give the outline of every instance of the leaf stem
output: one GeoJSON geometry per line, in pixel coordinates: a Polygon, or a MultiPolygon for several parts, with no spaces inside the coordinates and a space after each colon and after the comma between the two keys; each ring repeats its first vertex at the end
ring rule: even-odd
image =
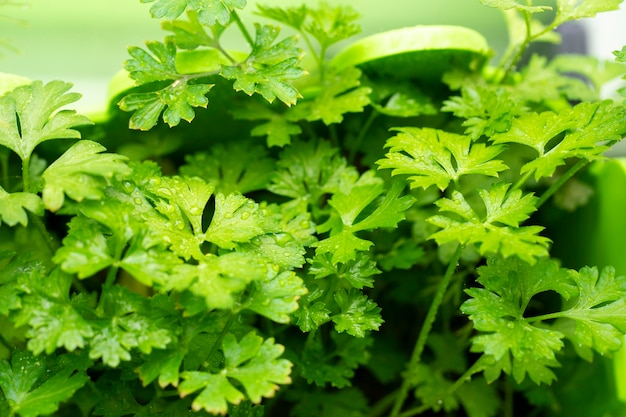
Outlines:
{"type": "Polygon", "coordinates": [[[30,220],[42,237],[51,254],[54,255],[58,249],[58,245],[56,244],[54,239],[47,229],[40,217],[31,213],[27,213],[30,220]]]}
{"type": "Polygon", "coordinates": [[[528,323],[531,323],[558,318],[567,317],[567,315],[563,313],[567,312],[565,310],[565,312],[561,311],[562,312],[557,312],[545,314],[537,316],[526,318],[523,319],[528,323]]]}
{"type": "Polygon", "coordinates": [[[470,380],[473,375],[484,370],[485,367],[483,363],[485,356],[483,355],[469,368],[451,385],[436,399],[420,406],[406,411],[400,414],[399,417],[409,417],[423,413],[440,401],[453,394],[466,382],[470,380]]]}
{"type": "Polygon", "coordinates": [[[235,10],[231,10],[231,15],[235,22],[237,26],[240,30],[250,47],[254,47],[254,41],[249,32],[243,23],[237,12],[235,10]]]}
{"type": "Polygon", "coordinates": [[[581,159],[546,190],[543,194],[539,199],[536,206],[538,208],[546,202],[561,186],[571,178],[579,171],[588,164],[589,161],[585,159],[581,159]]]}
{"type": "Polygon", "coordinates": [[[229,331],[232,326],[239,315],[239,311],[231,311],[229,316],[223,328],[214,343],[210,350],[208,356],[207,354],[207,358],[209,362],[221,344],[224,338],[229,331]]]}
{"type": "Polygon", "coordinates": [[[451,259],[446,270],[445,274],[433,299],[419,334],[399,391],[391,413],[389,417],[399,417],[401,409],[407,397],[409,389],[412,389],[412,376],[416,371],[417,366],[420,362],[422,353],[436,317],[437,313],[455,270],[464,248],[464,245],[459,245],[451,259]]]}
{"type": "Polygon", "coordinates": [[[376,110],[372,110],[359,132],[354,144],[351,147],[348,158],[348,163],[353,164],[354,160],[357,151],[360,147],[365,137],[371,126],[379,114],[376,110]]]}

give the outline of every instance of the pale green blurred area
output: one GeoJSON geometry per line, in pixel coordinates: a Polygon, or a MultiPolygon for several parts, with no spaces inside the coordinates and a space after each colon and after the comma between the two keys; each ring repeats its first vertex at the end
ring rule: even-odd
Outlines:
{"type": "MultiPolygon", "coordinates": [[[[77,107],[84,109],[101,108],[105,102],[108,82],[121,68],[128,57],[127,50],[128,46],[143,46],[146,40],[162,40],[168,33],[162,30],[158,20],[150,17],[149,9],[153,3],[142,3],[138,0],[0,0],[0,43],[7,40],[19,53],[0,45],[0,72],[16,74],[32,79],[48,80],[59,79],[74,83],[75,90],[85,95],[77,107]],[[21,25],[1,17],[2,15],[26,22],[21,25]],[[24,3],[24,8],[12,4],[24,3]]],[[[361,14],[362,36],[396,28],[424,24],[441,24],[460,25],[475,29],[487,38],[496,56],[506,47],[507,39],[505,23],[499,11],[482,5],[480,0],[327,0],[328,4],[349,4],[361,14]]],[[[626,42],[626,9],[623,5],[620,13],[602,13],[613,16],[613,20],[588,19],[594,25],[588,28],[593,53],[611,59],[611,51],[618,49],[626,42]]],[[[253,15],[257,3],[272,5],[297,6],[303,3],[314,4],[318,2],[302,0],[248,0],[248,6],[240,15],[251,31],[253,22],[273,23],[253,15]]],[[[244,49],[242,37],[234,25],[224,35],[225,47],[231,49],[244,49]]],[[[555,4],[556,0],[545,0],[543,4],[555,4]]],[[[342,48],[348,40],[334,48],[342,48]]]]}
{"type": "MultiPolygon", "coordinates": [[[[161,30],[159,21],[150,17],[149,9],[152,3],[142,3],[138,0],[11,0],[24,3],[27,7],[0,6],[0,14],[26,21],[24,26],[0,19],[0,38],[9,41],[19,52],[14,52],[5,48],[0,48],[0,72],[17,74],[33,79],[49,80],[60,79],[74,83],[75,89],[84,95],[80,105],[84,108],[98,107],[105,100],[108,80],[121,69],[124,62],[128,57],[127,50],[129,46],[143,46],[146,40],[162,40],[168,33],[161,30]]],[[[446,24],[461,25],[476,29],[489,39],[493,49],[501,50],[506,42],[506,29],[499,11],[481,5],[479,0],[341,0],[341,4],[352,5],[362,16],[360,23],[364,31],[360,36],[400,27],[422,24],[446,24]]],[[[234,26],[225,35],[226,47],[236,49],[245,47],[238,31],[234,26]]],[[[253,14],[256,1],[250,1],[248,6],[240,16],[251,30],[253,21],[263,21],[253,14]]],[[[273,5],[300,5],[302,0],[265,0],[258,3],[273,5]]],[[[339,4],[338,0],[327,3],[339,4]]]]}

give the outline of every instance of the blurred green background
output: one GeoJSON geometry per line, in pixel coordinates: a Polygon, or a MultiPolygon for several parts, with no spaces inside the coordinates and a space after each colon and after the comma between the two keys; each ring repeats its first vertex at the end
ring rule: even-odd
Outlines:
{"type": "MultiPolygon", "coordinates": [[[[0,0],[0,15],[23,21],[21,25],[6,19],[0,19],[0,40],[8,41],[18,52],[0,46],[0,72],[18,74],[28,78],[45,80],[59,79],[75,83],[75,90],[85,95],[78,106],[86,110],[103,106],[109,79],[122,68],[123,63],[127,58],[127,46],[142,46],[145,40],[162,40],[166,33],[160,29],[160,22],[150,17],[149,10],[151,3],[142,3],[138,0],[0,0]],[[24,3],[22,8],[14,3],[24,3]]],[[[507,40],[505,24],[498,10],[486,7],[477,0],[330,0],[328,4],[350,4],[361,14],[362,36],[390,29],[421,24],[446,24],[461,25],[476,29],[486,37],[496,52],[503,50],[507,40]]],[[[612,16],[619,23],[607,24],[603,21],[596,22],[589,32],[593,37],[591,46],[598,50],[598,44],[605,49],[599,54],[610,58],[610,52],[626,44],[626,8],[621,15],[612,16]],[[615,26],[620,32],[606,36],[601,33],[615,26]]],[[[263,0],[259,3],[275,5],[300,5],[304,0],[263,0]]],[[[249,5],[241,17],[251,26],[251,20],[256,0],[249,0],[249,5]]],[[[241,36],[233,30],[230,37],[226,34],[229,47],[238,48],[241,36]]]]}

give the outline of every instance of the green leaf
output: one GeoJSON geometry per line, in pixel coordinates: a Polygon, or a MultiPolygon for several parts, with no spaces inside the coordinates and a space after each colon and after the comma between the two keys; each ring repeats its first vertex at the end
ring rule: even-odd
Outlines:
{"type": "Polygon", "coordinates": [[[521,4],[517,1],[513,0],[481,0],[481,3],[487,6],[497,8],[504,10],[515,9],[518,11],[521,11],[531,13],[536,13],[541,12],[552,9],[552,7],[546,6],[532,6],[521,4]]]}
{"type": "Polygon", "coordinates": [[[611,267],[606,267],[599,273],[597,268],[584,267],[574,277],[579,290],[579,296],[575,305],[562,313],[563,317],[575,320],[575,331],[573,335],[573,343],[592,348],[601,354],[605,354],[619,349],[623,342],[623,336],[626,331],[626,276],[615,276],[615,269],[611,267]]]}
{"type": "Polygon", "coordinates": [[[332,263],[345,263],[357,257],[357,252],[366,250],[371,246],[372,242],[358,237],[354,234],[360,231],[381,228],[394,228],[404,217],[404,212],[413,205],[413,198],[409,196],[400,197],[405,184],[401,181],[394,181],[390,188],[374,209],[361,219],[356,218],[378,197],[384,192],[383,180],[375,176],[374,171],[367,171],[357,180],[349,190],[335,194],[328,203],[335,209],[328,221],[318,227],[318,232],[324,232],[330,229],[330,237],[313,244],[317,249],[315,254],[333,253],[332,263]]]}
{"type": "Polygon", "coordinates": [[[254,282],[249,296],[245,305],[246,308],[253,311],[278,323],[289,323],[291,314],[298,309],[298,299],[308,291],[303,282],[293,271],[284,271],[270,278],[254,282]]]}
{"type": "Polygon", "coordinates": [[[40,81],[36,81],[30,84],[20,86],[0,98],[0,144],[12,150],[19,155],[22,160],[28,159],[37,145],[45,141],[56,139],[71,139],[80,138],[80,133],[72,128],[79,125],[91,124],[90,120],[72,110],[58,110],[63,107],[78,100],[81,96],[77,93],[67,93],[73,85],[59,81],[54,81],[44,84],[40,81]]]}
{"type": "Polygon", "coordinates": [[[257,4],[258,11],[258,15],[277,21],[298,30],[300,30],[308,15],[309,10],[306,5],[287,7],[274,7],[266,5],[257,4]]]}
{"type": "Polygon", "coordinates": [[[101,226],[96,222],[83,216],[76,216],[69,222],[69,231],[67,235],[63,240],[63,246],[59,248],[53,258],[53,261],[59,265],[64,271],[77,274],[79,278],[88,278],[100,271],[113,264],[114,260],[101,226]]]}
{"type": "Polygon", "coordinates": [[[299,308],[293,315],[296,319],[296,323],[303,332],[309,332],[330,321],[331,311],[326,304],[320,300],[326,293],[319,288],[320,287],[314,286],[300,299],[299,308]]]}
{"type": "Polygon", "coordinates": [[[276,344],[272,338],[264,340],[251,331],[239,341],[230,333],[225,336],[222,345],[224,357],[224,368],[218,373],[213,373],[197,371],[187,371],[180,374],[184,380],[178,387],[181,396],[185,396],[195,391],[202,390],[192,403],[193,410],[204,410],[210,413],[227,413],[228,403],[237,404],[246,398],[255,403],[259,403],[263,397],[272,397],[279,388],[277,384],[288,384],[292,381],[289,376],[292,364],[288,361],[279,357],[285,349],[280,345],[276,344]],[[234,386],[230,379],[237,381],[241,386],[234,386]]]}
{"type": "Polygon", "coordinates": [[[369,337],[357,338],[348,335],[331,332],[329,342],[325,343],[318,337],[306,346],[301,356],[300,368],[303,376],[307,381],[321,387],[330,386],[343,389],[352,385],[351,379],[354,377],[356,369],[367,362],[370,358],[369,351],[373,343],[373,339],[369,337]]]}
{"type": "Polygon", "coordinates": [[[553,25],[559,25],[565,22],[578,19],[595,16],[597,13],[619,9],[619,5],[623,0],[600,0],[592,2],[588,2],[576,0],[557,0],[557,13],[553,25]]]}
{"type": "Polygon", "coordinates": [[[150,299],[131,292],[127,289],[118,285],[103,290],[98,313],[100,317],[98,322],[94,322],[94,328],[96,332],[90,343],[89,358],[94,359],[102,358],[103,363],[111,367],[117,367],[121,361],[128,361],[132,359],[131,350],[135,347],[145,354],[150,354],[153,349],[165,349],[173,339],[173,330],[166,326],[162,313],[152,307],[150,299]]]}
{"type": "Polygon", "coordinates": [[[105,180],[116,174],[123,174],[128,172],[128,166],[124,163],[126,157],[115,154],[102,154],[106,149],[98,143],[86,140],[81,140],[76,143],[45,169],[42,176],[44,186],[42,196],[45,207],[52,212],[60,209],[64,202],[64,194],[79,202],[85,199],[93,199],[98,200],[103,197],[103,190],[106,184],[105,180]]]}
{"type": "Polygon", "coordinates": [[[256,24],[256,38],[250,54],[244,62],[238,65],[230,66],[223,65],[220,73],[225,79],[235,80],[233,87],[237,91],[242,91],[249,95],[258,93],[271,103],[277,98],[288,106],[295,104],[300,95],[296,89],[289,82],[300,77],[305,73],[299,66],[302,51],[297,47],[297,41],[295,37],[288,37],[275,44],[274,42],[278,36],[280,29],[274,26],[256,24]]]}
{"type": "Polygon", "coordinates": [[[301,201],[306,205],[317,207],[320,198],[327,194],[332,194],[344,189],[357,180],[359,174],[354,167],[348,165],[345,159],[339,154],[339,150],[333,147],[326,141],[296,142],[281,152],[277,164],[278,168],[273,175],[272,182],[268,187],[269,191],[279,195],[286,196],[301,201]]]}
{"type": "Polygon", "coordinates": [[[385,147],[391,148],[384,158],[378,161],[379,169],[392,169],[392,175],[408,174],[411,188],[421,187],[425,189],[435,184],[440,190],[446,189],[451,181],[457,182],[462,175],[480,174],[495,177],[501,172],[509,168],[502,161],[494,159],[505,149],[500,146],[487,145],[480,143],[472,143],[470,137],[429,128],[408,128],[397,128],[401,133],[387,140],[385,147]]]}
{"type": "Polygon", "coordinates": [[[538,157],[527,163],[521,169],[521,173],[534,172],[536,179],[552,176],[557,167],[565,164],[567,158],[583,158],[589,160],[601,158],[601,153],[609,148],[608,144],[620,140],[626,132],[626,109],[609,100],[598,103],[583,102],[559,115],[549,112],[545,112],[540,114],[532,113],[523,116],[515,121],[510,131],[501,135],[493,136],[496,143],[515,142],[531,146],[539,153],[538,157]],[[547,149],[550,140],[563,131],[567,131],[564,137],[556,144],[547,149]]]}
{"type": "Polygon", "coordinates": [[[310,18],[304,25],[304,29],[312,35],[319,43],[323,51],[334,44],[357,34],[361,31],[360,26],[354,22],[359,18],[359,14],[351,7],[343,5],[335,5],[322,1],[317,8],[308,8],[308,14],[310,18]]]}
{"type": "Polygon", "coordinates": [[[38,195],[26,192],[22,192],[8,193],[0,186],[0,221],[10,226],[14,226],[19,223],[23,226],[28,225],[28,217],[27,210],[32,213],[38,216],[42,216],[44,213],[44,206],[39,196],[38,195]]]}
{"type": "Polygon", "coordinates": [[[247,242],[266,231],[263,226],[262,218],[263,214],[259,210],[258,203],[241,195],[235,194],[230,194],[225,196],[219,192],[216,196],[216,206],[214,215],[206,232],[206,240],[226,249],[231,249],[235,247],[237,243],[247,242]]]}
{"type": "Polygon", "coordinates": [[[234,307],[238,295],[244,291],[250,282],[263,279],[267,277],[269,267],[265,259],[257,257],[245,252],[231,252],[219,256],[208,255],[203,258],[193,271],[187,272],[187,278],[183,280],[181,284],[175,285],[178,290],[188,288],[193,293],[204,298],[209,309],[229,309],[234,307]]]}
{"type": "Polygon", "coordinates": [[[266,122],[255,126],[250,133],[253,137],[265,135],[268,147],[276,146],[282,147],[291,143],[291,137],[303,133],[299,125],[289,120],[288,113],[282,113],[276,112],[264,105],[258,105],[258,103],[253,103],[233,109],[233,114],[236,119],[259,120],[265,120],[266,122]]]}
{"type": "Polygon", "coordinates": [[[370,102],[369,94],[372,92],[371,88],[360,86],[361,71],[354,67],[349,67],[339,71],[327,73],[323,80],[320,92],[311,100],[302,101],[299,105],[290,111],[287,115],[291,120],[305,120],[312,121],[321,120],[327,125],[335,123],[342,123],[345,113],[350,113],[361,112],[370,102]]]}
{"type": "Polygon", "coordinates": [[[57,411],[61,403],[71,398],[89,379],[84,370],[90,365],[84,358],[70,354],[65,354],[49,359],[45,357],[34,357],[30,352],[14,350],[11,362],[0,360],[0,386],[8,402],[11,414],[16,413],[23,417],[34,417],[42,415],[49,415],[57,411]]]}
{"type": "Polygon", "coordinates": [[[367,332],[379,329],[383,322],[380,313],[381,309],[377,305],[358,290],[353,288],[348,293],[344,290],[339,290],[334,294],[334,298],[340,309],[340,313],[332,316],[332,319],[335,324],[335,330],[338,332],[346,332],[353,336],[361,338],[366,336],[367,332]]]}
{"type": "Polygon", "coordinates": [[[440,245],[450,242],[458,242],[464,244],[479,244],[478,250],[481,254],[494,253],[507,257],[514,255],[527,262],[532,264],[539,258],[548,254],[547,247],[550,240],[537,234],[544,228],[539,226],[519,226],[520,222],[528,218],[529,214],[536,210],[535,206],[537,198],[529,194],[523,195],[520,189],[507,194],[510,184],[500,183],[493,186],[488,190],[479,190],[479,195],[487,210],[486,215],[480,216],[469,204],[460,192],[454,191],[451,199],[443,198],[434,203],[443,211],[451,215],[437,215],[430,217],[427,221],[443,229],[429,236],[440,245]]]}
{"type": "Polygon", "coordinates": [[[215,184],[216,191],[224,194],[239,193],[244,194],[263,189],[268,185],[274,169],[274,161],[268,157],[266,147],[238,141],[225,144],[216,144],[212,146],[209,152],[203,152],[187,155],[185,159],[186,164],[180,167],[180,173],[186,176],[196,176],[209,183],[215,184]]]}
{"type": "MultiPolygon", "coordinates": [[[[149,10],[154,18],[161,18],[169,20],[173,20],[180,16],[186,9],[192,10],[198,13],[198,18],[201,23],[205,25],[212,26],[218,23],[225,27],[230,21],[230,15],[233,10],[238,9],[243,9],[246,5],[246,0],[156,0],[156,2],[149,10]]],[[[153,3],[155,0],[141,0],[142,3],[153,3]]]]}
{"type": "Polygon", "coordinates": [[[515,116],[521,114],[523,109],[522,103],[518,102],[506,88],[501,86],[475,85],[466,85],[461,90],[461,96],[454,96],[444,102],[443,111],[452,112],[455,116],[466,119],[462,124],[469,127],[464,132],[474,140],[484,136],[490,137],[495,134],[508,131],[515,116]]]}
{"type": "Polygon", "coordinates": [[[194,83],[178,73],[176,66],[176,47],[171,39],[165,43],[157,42],[146,42],[149,52],[137,47],[128,48],[132,59],[127,60],[124,66],[134,80],[140,85],[158,81],[169,82],[166,86],[162,87],[162,83],[157,83],[154,91],[131,93],[122,98],[117,104],[123,111],[134,111],[129,123],[131,129],[148,130],[155,126],[161,113],[163,112],[163,120],[171,127],[180,124],[181,118],[189,122],[196,116],[192,107],[206,107],[209,101],[205,96],[214,84],[194,83]]]}
{"type": "Polygon", "coordinates": [[[344,279],[349,282],[352,287],[359,289],[366,287],[373,287],[373,275],[382,273],[376,267],[376,263],[367,254],[359,252],[355,259],[350,261],[345,264],[337,264],[332,262],[332,254],[327,253],[313,257],[309,271],[316,279],[324,278],[332,275],[336,276],[340,279],[344,279]]]}

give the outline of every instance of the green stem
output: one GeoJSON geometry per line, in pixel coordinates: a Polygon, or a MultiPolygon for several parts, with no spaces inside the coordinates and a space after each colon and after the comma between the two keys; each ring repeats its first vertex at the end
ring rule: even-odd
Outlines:
{"type": "Polygon", "coordinates": [[[2,149],[4,150],[0,150],[0,176],[2,180],[2,186],[7,192],[10,186],[9,179],[9,160],[10,156],[8,152],[3,152],[6,150],[2,149]]]}
{"type": "Polygon", "coordinates": [[[119,268],[119,261],[121,260],[124,247],[125,247],[125,242],[121,241],[117,241],[115,246],[114,255],[113,257],[114,261],[107,273],[104,285],[105,288],[109,288],[112,287],[116,279],[119,268]]]}
{"type": "Polygon", "coordinates": [[[29,213],[29,218],[32,223],[38,231],[42,237],[51,254],[54,255],[58,248],[58,246],[55,241],[51,234],[47,230],[45,225],[40,217],[36,215],[29,213]]]}
{"type": "Polygon", "coordinates": [[[30,157],[28,157],[22,160],[22,175],[23,187],[23,191],[29,193],[31,184],[30,183],[30,157]]]}
{"type": "Polygon", "coordinates": [[[348,158],[348,163],[353,164],[356,153],[358,149],[361,145],[365,137],[371,126],[379,114],[376,110],[372,110],[370,114],[361,128],[353,146],[351,147],[348,158]]]}
{"type": "Polygon", "coordinates": [[[508,192],[509,195],[514,191],[519,189],[525,184],[528,179],[532,174],[532,171],[528,171],[521,177],[518,180],[508,192]]]}
{"type": "Polygon", "coordinates": [[[247,29],[241,20],[238,14],[235,10],[231,10],[231,15],[246,40],[251,47],[255,46],[254,45],[254,41],[247,29]]]}
{"type": "Polygon", "coordinates": [[[414,374],[421,359],[421,355],[424,349],[438,311],[448,287],[464,248],[464,245],[459,245],[451,259],[444,276],[434,297],[427,314],[421,329],[411,357],[401,386],[395,401],[390,417],[398,417],[401,409],[407,397],[409,389],[413,388],[410,376],[414,374]]]}
{"type": "Polygon", "coordinates": [[[586,159],[581,159],[545,191],[537,203],[537,209],[547,201],[559,188],[585,166],[589,163],[586,159]]]}
{"type": "Polygon", "coordinates": [[[238,317],[239,311],[231,311],[230,315],[227,321],[210,350],[208,356],[207,355],[208,360],[212,360],[211,359],[221,345],[224,338],[238,317]]]}
{"type": "Polygon", "coordinates": [[[523,319],[528,323],[532,323],[547,320],[559,318],[567,317],[566,312],[553,312],[555,313],[550,313],[532,317],[527,318],[523,319]]]}
{"type": "Polygon", "coordinates": [[[473,375],[484,370],[485,366],[483,364],[485,356],[483,355],[463,374],[438,397],[438,398],[420,406],[406,411],[400,414],[399,417],[410,417],[427,411],[440,401],[453,394],[466,382],[470,380],[473,375]]]}
{"type": "Polygon", "coordinates": [[[384,412],[392,406],[399,391],[393,391],[381,399],[375,404],[371,408],[366,417],[377,417],[381,416],[384,412]]]}

